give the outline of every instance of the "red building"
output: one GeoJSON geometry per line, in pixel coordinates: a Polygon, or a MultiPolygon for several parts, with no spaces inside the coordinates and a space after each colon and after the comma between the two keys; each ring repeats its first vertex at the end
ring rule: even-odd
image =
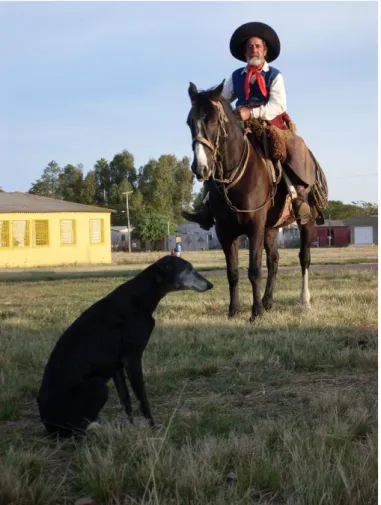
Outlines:
{"type": "Polygon", "coordinates": [[[313,241],[313,245],[320,247],[330,246],[329,245],[338,247],[341,246],[348,246],[350,243],[350,228],[347,224],[342,221],[336,220],[330,220],[326,219],[325,225],[316,226],[314,230],[313,241]],[[331,241],[329,244],[329,237],[331,237],[331,241]]]}

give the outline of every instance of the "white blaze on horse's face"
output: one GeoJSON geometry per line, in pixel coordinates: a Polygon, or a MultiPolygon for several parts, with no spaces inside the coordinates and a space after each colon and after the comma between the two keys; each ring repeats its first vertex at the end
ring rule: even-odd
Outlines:
{"type": "MultiPolygon", "coordinates": [[[[199,142],[195,142],[195,148],[194,150],[196,159],[197,167],[197,173],[199,177],[204,177],[206,172],[208,168],[208,162],[206,153],[205,148],[203,144],[199,142]]],[[[196,136],[202,134],[202,124],[200,119],[195,122],[196,126],[196,136]]]]}

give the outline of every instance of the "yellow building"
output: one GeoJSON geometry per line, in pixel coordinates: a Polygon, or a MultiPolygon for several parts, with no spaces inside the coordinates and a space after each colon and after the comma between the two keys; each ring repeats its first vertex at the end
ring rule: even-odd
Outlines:
{"type": "Polygon", "coordinates": [[[110,217],[113,210],[104,208],[70,202],[19,192],[0,192],[0,268],[47,266],[70,264],[111,263],[110,217]]]}

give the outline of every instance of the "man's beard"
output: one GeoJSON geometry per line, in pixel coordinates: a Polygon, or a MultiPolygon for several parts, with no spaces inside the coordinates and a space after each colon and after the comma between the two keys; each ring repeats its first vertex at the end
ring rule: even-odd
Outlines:
{"type": "Polygon", "coordinates": [[[264,61],[264,57],[250,57],[252,58],[247,58],[247,63],[252,66],[257,67],[261,65],[264,61]]]}

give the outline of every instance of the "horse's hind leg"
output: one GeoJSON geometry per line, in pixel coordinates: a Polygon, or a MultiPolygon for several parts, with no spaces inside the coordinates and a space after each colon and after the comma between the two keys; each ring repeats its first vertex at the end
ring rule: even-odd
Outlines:
{"type": "Polygon", "coordinates": [[[300,303],[305,307],[310,309],[310,297],[311,299],[309,288],[309,270],[311,258],[310,251],[311,244],[314,226],[314,221],[310,220],[307,224],[300,226],[300,249],[299,256],[302,273],[302,284],[300,296],[300,303]]]}
{"type": "Polygon", "coordinates": [[[268,273],[267,278],[266,286],[264,295],[262,299],[262,303],[265,310],[271,310],[273,303],[273,292],[278,268],[279,256],[277,239],[278,235],[278,229],[266,229],[264,239],[264,245],[266,253],[266,260],[268,273]]]}
{"type": "Polygon", "coordinates": [[[240,311],[239,290],[238,281],[239,283],[238,251],[238,239],[233,240],[229,239],[224,239],[220,240],[225,256],[227,268],[227,275],[229,286],[230,294],[229,317],[233,317],[240,311]]]}

